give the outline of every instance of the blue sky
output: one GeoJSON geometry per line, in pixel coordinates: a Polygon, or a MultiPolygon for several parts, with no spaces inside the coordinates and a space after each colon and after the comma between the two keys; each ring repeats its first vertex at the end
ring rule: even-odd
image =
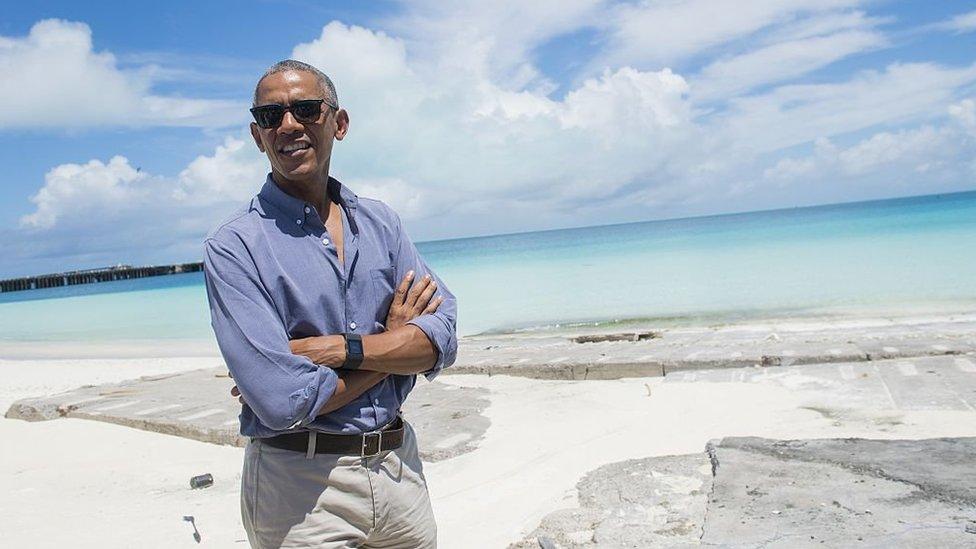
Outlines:
{"type": "Polygon", "coordinates": [[[352,119],[351,135],[336,148],[334,174],[361,194],[385,200],[400,212],[417,240],[968,190],[976,187],[976,3],[818,0],[726,2],[717,0],[611,2],[598,0],[450,3],[423,0],[415,2],[307,2],[303,1],[122,3],[37,2],[6,11],[0,31],[0,159],[5,167],[0,193],[0,277],[93,266],[197,260],[205,231],[259,188],[266,165],[246,136],[247,109],[255,78],[273,61],[296,56],[329,72],[352,119]]]}

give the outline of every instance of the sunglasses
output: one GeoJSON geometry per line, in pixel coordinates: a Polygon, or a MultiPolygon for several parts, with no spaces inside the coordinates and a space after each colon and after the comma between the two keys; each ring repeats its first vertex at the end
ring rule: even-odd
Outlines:
{"type": "Polygon", "coordinates": [[[281,123],[286,112],[291,112],[296,121],[306,124],[317,122],[322,112],[322,103],[326,104],[334,109],[339,107],[324,99],[316,99],[314,100],[299,100],[287,107],[279,104],[270,104],[251,108],[250,110],[258,126],[264,129],[277,128],[281,123]]]}

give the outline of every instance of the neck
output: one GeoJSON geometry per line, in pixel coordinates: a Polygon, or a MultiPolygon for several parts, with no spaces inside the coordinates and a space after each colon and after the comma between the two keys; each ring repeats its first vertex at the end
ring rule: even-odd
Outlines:
{"type": "Polygon", "coordinates": [[[272,177],[276,184],[285,192],[314,206],[322,219],[323,223],[327,220],[331,209],[331,200],[328,194],[328,174],[326,170],[323,175],[312,179],[304,180],[292,180],[287,178],[275,171],[272,171],[272,177]]]}

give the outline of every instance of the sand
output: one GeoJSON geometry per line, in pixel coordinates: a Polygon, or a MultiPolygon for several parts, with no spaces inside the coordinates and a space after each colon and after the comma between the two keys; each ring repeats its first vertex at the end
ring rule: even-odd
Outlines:
{"type": "MultiPolygon", "coordinates": [[[[857,436],[876,438],[919,438],[937,436],[976,436],[976,411],[902,412],[902,423],[880,431],[867,412],[862,420],[839,425],[815,411],[801,408],[805,398],[799,390],[758,383],[665,383],[659,378],[600,381],[546,381],[500,376],[441,376],[438,380],[451,385],[484,387],[491,392],[490,427],[478,450],[443,462],[428,464],[425,470],[437,519],[441,548],[504,547],[533,529],[548,511],[574,504],[574,486],[583,474],[605,463],[640,457],[699,452],[709,439],[735,435],[793,438],[857,436]]],[[[0,545],[7,547],[137,547],[141,549],[188,547],[247,547],[240,520],[238,494],[242,449],[203,443],[91,421],[65,419],[36,423],[0,419],[0,433],[5,441],[0,456],[0,475],[4,487],[0,500],[0,545]],[[215,486],[202,490],[189,490],[189,477],[207,472],[214,474],[215,486]],[[183,515],[193,515],[203,538],[198,545],[183,515]]],[[[80,385],[217,365],[219,358],[188,358],[0,361],[0,405],[4,410],[17,398],[63,391],[80,385]]]]}

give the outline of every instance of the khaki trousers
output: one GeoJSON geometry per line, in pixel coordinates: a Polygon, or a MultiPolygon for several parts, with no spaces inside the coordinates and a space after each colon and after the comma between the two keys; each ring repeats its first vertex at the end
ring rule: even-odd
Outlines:
{"type": "Polygon", "coordinates": [[[260,549],[301,547],[330,548],[360,547],[365,548],[436,548],[436,528],[413,428],[406,422],[402,448],[366,458],[318,453],[309,459],[302,453],[272,447],[256,439],[247,445],[244,459],[241,499],[242,517],[251,547],[260,549]]]}

